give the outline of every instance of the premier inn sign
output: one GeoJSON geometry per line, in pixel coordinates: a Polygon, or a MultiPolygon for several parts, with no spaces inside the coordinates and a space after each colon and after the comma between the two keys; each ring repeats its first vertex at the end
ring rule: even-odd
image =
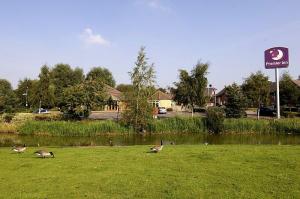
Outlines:
{"type": "Polygon", "coordinates": [[[264,54],[265,56],[265,68],[268,69],[280,68],[284,68],[288,67],[289,63],[288,48],[282,47],[276,47],[265,50],[264,54]]]}

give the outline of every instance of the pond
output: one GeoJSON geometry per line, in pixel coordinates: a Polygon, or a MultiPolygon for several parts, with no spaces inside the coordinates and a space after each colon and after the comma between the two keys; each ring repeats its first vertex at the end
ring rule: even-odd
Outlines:
{"type": "Polygon", "coordinates": [[[141,135],[133,134],[111,135],[107,134],[95,137],[63,137],[41,136],[31,136],[8,134],[0,134],[0,147],[10,147],[16,145],[26,144],[28,146],[108,146],[111,139],[114,146],[142,145],[148,145],[159,144],[161,139],[163,140],[165,144],[173,144],[180,145],[185,144],[200,145],[205,143],[218,145],[223,144],[244,144],[257,145],[261,144],[284,145],[300,145],[300,135],[269,134],[227,134],[219,135],[197,134],[151,134],[141,135]]]}

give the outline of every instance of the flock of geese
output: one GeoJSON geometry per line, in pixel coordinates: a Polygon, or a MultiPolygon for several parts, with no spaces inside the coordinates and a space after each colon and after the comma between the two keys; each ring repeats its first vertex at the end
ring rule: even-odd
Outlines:
{"type": "MultiPolygon", "coordinates": [[[[49,152],[45,150],[37,150],[39,151],[35,151],[34,154],[38,157],[44,158],[49,157],[50,157],[54,158],[54,154],[53,152],[49,152]]],[[[27,147],[26,147],[25,143],[23,146],[15,146],[12,148],[12,152],[13,151],[17,153],[21,153],[25,152],[27,147]]]]}
{"type": "MultiPolygon", "coordinates": [[[[49,152],[45,150],[37,150],[39,151],[35,151],[34,154],[38,157],[44,158],[49,157],[55,158],[53,157],[55,157],[53,152],[49,152]]],[[[150,148],[150,152],[157,153],[161,151],[162,150],[164,145],[163,146],[163,142],[161,139],[160,145],[157,145],[150,148]]],[[[15,146],[12,148],[12,152],[13,151],[17,153],[21,153],[25,152],[27,147],[26,147],[25,143],[23,146],[15,146]]],[[[109,141],[109,145],[112,146],[113,146],[113,143],[111,139],[109,141]]]]}

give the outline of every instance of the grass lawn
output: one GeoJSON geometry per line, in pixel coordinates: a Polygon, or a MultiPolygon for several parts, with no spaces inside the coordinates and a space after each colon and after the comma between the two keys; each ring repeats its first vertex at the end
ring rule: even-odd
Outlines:
{"type": "Polygon", "coordinates": [[[147,153],[148,146],[112,147],[60,148],[48,148],[56,154],[55,158],[42,159],[34,157],[33,152],[38,148],[28,148],[24,154],[12,154],[9,148],[0,148],[0,198],[113,198],[194,198],[300,198],[300,146],[280,146],[262,145],[258,146],[244,145],[210,145],[206,146],[178,145],[176,146],[165,146],[164,150],[157,154],[147,153]]]}

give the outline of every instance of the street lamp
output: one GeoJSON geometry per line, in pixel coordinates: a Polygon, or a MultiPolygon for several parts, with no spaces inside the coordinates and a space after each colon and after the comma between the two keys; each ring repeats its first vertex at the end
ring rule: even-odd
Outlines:
{"type": "Polygon", "coordinates": [[[25,105],[27,109],[28,105],[28,85],[26,88],[26,92],[22,94],[24,95],[22,96],[25,96],[26,104],[25,105]]]}

